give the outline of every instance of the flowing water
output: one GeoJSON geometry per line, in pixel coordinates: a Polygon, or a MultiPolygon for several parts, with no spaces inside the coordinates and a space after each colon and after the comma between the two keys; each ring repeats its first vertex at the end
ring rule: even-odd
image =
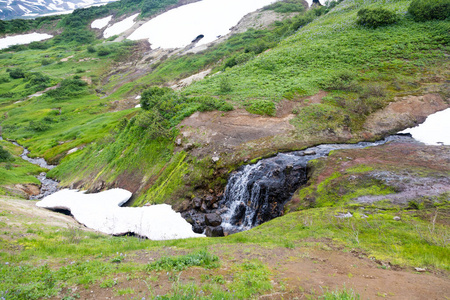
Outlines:
{"type": "Polygon", "coordinates": [[[247,165],[232,174],[229,179],[225,191],[224,196],[221,203],[226,207],[226,211],[222,213],[222,226],[226,232],[231,233],[246,230],[270,220],[283,214],[284,205],[298,188],[307,181],[307,163],[311,160],[326,156],[333,150],[363,148],[371,146],[377,146],[393,140],[405,140],[412,141],[411,137],[401,136],[391,136],[383,140],[375,142],[362,142],[355,144],[328,144],[312,147],[302,151],[298,151],[287,153],[280,153],[273,157],[261,160],[255,164],[247,165]]]}
{"type": "MultiPolygon", "coordinates": [[[[46,172],[42,172],[36,177],[41,183],[40,194],[34,196],[30,196],[30,199],[36,200],[37,199],[41,199],[58,191],[58,182],[46,177],[46,172]]],[[[43,168],[51,169],[57,166],[55,165],[50,165],[42,158],[32,158],[28,157],[29,150],[22,146],[16,142],[12,142],[13,144],[22,148],[24,152],[19,156],[23,159],[33,164],[38,165],[43,168]]]]}

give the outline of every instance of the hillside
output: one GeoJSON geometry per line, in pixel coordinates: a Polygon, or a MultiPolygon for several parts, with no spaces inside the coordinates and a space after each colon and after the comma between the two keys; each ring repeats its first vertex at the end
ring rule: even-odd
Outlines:
{"type": "Polygon", "coordinates": [[[122,0],[98,7],[75,10],[72,14],[25,20],[0,21],[0,35],[14,35],[38,32],[54,36],[46,40],[0,49],[0,194],[3,198],[0,213],[0,249],[1,266],[0,298],[13,299],[158,297],[165,299],[244,299],[253,298],[282,299],[332,297],[331,293],[358,294],[363,299],[382,297],[394,299],[441,299],[449,291],[450,149],[448,145],[428,146],[407,137],[396,137],[372,144],[356,144],[382,140],[390,135],[423,122],[429,115],[450,108],[449,61],[450,24],[448,15],[423,22],[408,11],[412,0],[344,0],[311,7],[303,0],[280,1],[247,14],[228,32],[202,45],[203,32],[189,32],[190,45],[177,49],[152,46],[152,40],[129,40],[138,29],[164,13],[197,1],[140,1],[122,0]],[[207,234],[225,237],[161,241],[152,241],[133,236],[114,237],[88,231],[80,225],[42,222],[52,214],[18,198],[35,197],[42,185],[36,177],[42,172],[60,182],[60,188],[76,188],[93,193],[118,187],[133,192],[130,207],[166,203],[182,214],[197,233],[217,228],[207,234]],[[259,211],[252,220],[256,228],[241,232],[219,229],[206,221],[207,214],[226,215],[225,193],[230,178],[248,169],[261,166],[263,181],[248,180],[247,189],[257,181],[258,189],[248,193],[266,196],[256,204],[244,201],[233,217],[237,229],[251,207],[259,211]],[[391,17],[388,23],[374,28],[361,21],[361,11],[381,10],[391,17]],[[29,157],[40,157],[57,166],[49,171],[21,159],[23,149],[12,141],[30,150],[29,157]],[[292,164],[282,168],[277,153],[311,158],[301,169],[292,164]],[[329,154],[319,155],[322,144],[355,144],[349,148],[330,145],[329,154]],[[275,180],[286,182],[280,189],[275,180]]]}

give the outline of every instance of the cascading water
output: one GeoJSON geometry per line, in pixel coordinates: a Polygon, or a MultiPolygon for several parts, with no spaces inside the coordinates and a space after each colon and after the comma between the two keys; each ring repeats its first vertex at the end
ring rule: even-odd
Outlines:
{"type": "Polygon", "coordinates": [[[290,200],[294,192],[303,184],[307,182],[307,165],[308,161],[328,155],[332,150],[362,148],[384,144],[389,141],[403,139],[411,141],[411,137],[391,136],[383,140],[375,142],[362,142],[355,144],[335,144],[321,145],[304,150],[287,153],[281,153],[271,158],[261,160],[255,164],[245,166],[232,174],[229,179],[221,204],[225,206],[225,210],[222,214],[222,226],[225,232],[231,233],[246,230],[270,220],[283,214],[284,205],[290,200]]]}
{"type": "MultiPolygon", "coordinates": [[[[30,199],[33,200],[41,199],[58,191],[58,182],[54,180],[47,178],[45,172],[41,172],[36,178],[41,182],[40,193],[35,196],[30,196],[30,199]]],[[[21,154],[21,158],[33,164],[38,165],[43,168],[51,169],[57,166],[53,165],[49,165],[43,158],[32,158],[28,157],[29,150],[22,146],[16,142],[11,142],[15,145],[23,148],[23,153],[21,154]]]]}

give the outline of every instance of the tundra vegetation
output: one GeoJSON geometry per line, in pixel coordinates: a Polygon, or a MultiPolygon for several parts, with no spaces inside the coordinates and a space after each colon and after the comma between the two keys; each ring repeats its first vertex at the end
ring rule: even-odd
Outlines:
{"type": "MultiPolygon", "coordinates": [[[[29,149],[32,157],[42,157],[58,166],[47,173],[65,186],[74,185],[93,190],[98,182],[107,187],[119,186],[126,179],[135,185],[133,205],[168,203],[179,209],[184,202],[209,190],[223,191],[228,174],[244,163],[281,151],[295,150],[321,143],[331,142],[329,133],[350,132],[353,136],[345,142],[362,141],[365,121],[375,112],[406,95],[421,95],[430,86],[448,102],[449,92],[435,81],[449,77],[449,0],[418,1],[356,0],[332,1],[305,11],[302,1],[288,0],[263,8],[291,16],[262,29],[250,29],[210,46],[202,52],[164,57],[137,77],[128,63],[142,58],[144,43],[98,38],[98,32],[89,29],[90,21],[113,14],[116,19],[139,11],[143,19],[178,4],[176,0],[144,1],[121,0],[104,6],[77,10],[69,15],[23,20],[0,21],[0,34],[21,33],[35,29],[58,34],[50,40],[15,46],[0,51],[0,132],[5,140],[0,140],[0,196],[8,198],[17,195],[12,187],[18,184],[40,184],[35,176],[45,170],[20,159],[22,149],[9,142],[14,140],[29,149]],[[278,116],[285,102],[292,103],[292,136],[280,138],[269,147],[235,149],[234,153],[224,153],[218,163],[212,162],[210,153],[197,156],[177,146],[181,121],[196,112],[244,109],[253,115],[278,116]],[[212,69],[210,76],[179,91],[170,90],[170,84],[206,69],[212,69]],[[134,98],[140,94],[141,108],[118,109],[119,104],[134,98]],[[319,103],[309,103],[313,96],[323,91],[327,93],[319,103]]],[[[0,208],[0,299],[37,299],[51,297],[74,299],[88,296],[91,290],[104,291],[116,296],[158,297],[164,299],[246,299],[274,293],[282,293],[327,299],[358,299],[361,292],[350,287],[330,286],[320,291],[300,282],[288,284],[281,268],[291,261],[312,260],[319,251],[354,253],[378,262],[380,268],[410,270],[414,267],[426,268],[430,273],[449,273],[449,193],[401,206],[386,201],[364,205],[352,203],[352,199],[365,195],[384,195],[397,192],[392,186],[364,176],[381,166],[374,164],[334,170],[325,176],[311,174],[312,182],[297,191],[294,197],[303,200],[286,208],[286,215],[248,231],[217,239],[191,239],[172,241],[150,241],[128,236],[110,237],[72,227],[58,228],[20,212],[11,214],[9,208],[0,208]],[[265,251],[284,253],[272,264],[265,251]],[[351,211],[353,218],[343,219],[334,216],[351,211]],[[346,180],[355,175],[359,180],[346,180]],[[31,225],[22,218],[31,218],[31,225]]],[[[430,176],[448,176],[448,170],[431,174],[416,166],[403,166],[405,172],[430,176]]],[[[318,173],[326,164],[320,160],[310,164],[318,173]]],[[[190,145],[199,149],[208,145],[190,145]]]]}

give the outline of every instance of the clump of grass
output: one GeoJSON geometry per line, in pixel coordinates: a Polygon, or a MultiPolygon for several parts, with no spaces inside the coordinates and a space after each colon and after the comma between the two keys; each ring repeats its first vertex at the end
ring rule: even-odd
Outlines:
{"type": "Polygon", "coordinates": [[[353,289],[346,289],[345,287],[341,290],[337,289],[337,290],[329,292],[329,291],[326,292],[321,296],[317,299],[330,300],[358,300],[360,299],[360,295],[356,293],[353,289]]]}
{"type": "Polygon", "coordinates": [[[147,271],[159,271],[163,270],[170,271],[180,271],[192,266],[201,266],[205,268],[215,268],[219,266],[219,258],[216,256],[211,254],[204,250],[198,252],[190,254],[180,256],[170,257],[164,257],[157,261],[149,264],[145,267],[147,271]]]}

